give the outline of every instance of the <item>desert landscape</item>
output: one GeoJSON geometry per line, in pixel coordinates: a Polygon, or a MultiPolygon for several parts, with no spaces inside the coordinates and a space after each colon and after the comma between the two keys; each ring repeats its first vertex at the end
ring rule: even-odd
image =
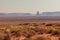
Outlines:
{"type": "Polygon", "coordinates": [[[40,17],[36,16],[27,16],[29,17],[25,16],[27,17],[0,17],[0,40],[60,40],[60,21],[59,17],[42,17],[38,16],[40,17]],[[57,19],[56,20],[56,18],[57,18],[57,19]]]}
{"type": "Polygon", "coordinates": [[[0,0],[0,40],[60,40],[60,0],[0,0]]]}

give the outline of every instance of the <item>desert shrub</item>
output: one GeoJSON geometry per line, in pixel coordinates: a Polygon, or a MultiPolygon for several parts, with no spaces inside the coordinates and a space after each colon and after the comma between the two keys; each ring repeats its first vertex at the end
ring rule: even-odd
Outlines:
{"type": "Polygon", "coordinates": [[[23,39],[26,40],[32,40],[34,39],[28,38],[23,39]]]}
{"type": "Polygon", "coordinates": [[[3,32],[4,31],[0,32],[0,40],[10,40],[10,37],[8,33],[5,33],[5,31],[3,32]]]}
{"type": "Polygon", "coordinates": [[[32,26],[38,26],[38,24],[36,23],[31,23],[32,26]]]}
{"type": "Polygon", "coordinates": [[[59,36],[60,34],[60,32],[57,30],[53,30],[52,35],[56,35],[59,36]]]}
{"type": "Polygon", "coordinates": [[[41,34],[45,33],[49,30],[48,29],[46,30],[45,28],[41,28],[37,26],[38,27],[32,28],[30,29],[32,30],[36,33],[41,34]]]}
{"type": "Polygon", "coordinates": [[[25,23],[22,25],[29,25],[31,23],[25,23]]]}
{"type": "Polygon", "coordinates": [[[39,37],[34,40],[50,40],[52,39],[41,37],[39,37]]]}
{"type": "Polygon", "coordinates": [[[57,39],[60,40],[60,37],[57,39]]]}
{"type": "Polygon", "coordinates": [[[0,36],[0,40],[10,40],[10,37],[8,33],[1,33],[0,36]]]}
{"type": "Polygon", "coordinates": [[[52,32],[52,30],[46,30],[46,32],[44,33],[51,34],[52,32]]]}
{"type": "Polygon", "coordinates": [[[46,26],[52,26],[52,24],[46,24],[46,26]]]}
{"type": "Polygon", "coordinates": [[[34,35],[35,35],[35,32],[32,30],[27,30],[23,32],[23,35],[28,38],[29,38],[34,35]]]}
{"type": "Polygon", "coordinates": [[[37,34],[41,34],[46,33],[46,30],[44,29],[40,29],[39,33],[37,34]]]}
{"type": "Polygon", "coordinates": [[[35,33],[42,34],[43,34],[45,30],[43,29],[38,28],[40,27],[34,27],[36,28],[31,28],[31,31],[32,29],[35,33]]]}
{"type": "Polygon", "coordinates": [[[9,35],[8,35],[4,37],[4,40],[10,40],[10,39],[9,35]]]}
{"type": "Polygon", "coordinates": [[[52,30],[55,30],[55,28],[51,26],[46,26],[45,28],[44,26],[45,33],[50,34],[54,31],[52,30]]]}
{"type": "Polygon", "coordinates": [[[37,27],[33,29],[35,32],[39,32],[40,30],[41,29],[37,27]]]}
{"type": "Polygon", "coordinates": [[[38,24],[34,24],[31,26],[38,26],[38,24]]]}
{"type": "MultiPolygon", "coordinates": [[[[35,34],[35,31],[33,30],[31,30],[31,28],[27,26],[24,26],[19,28],[19,33],[24,36],[28,38],[35,34]]],[[[14,32],[16,35],[15,31],[14,32]]]]}
{"type": "Polygon", "coordinates": [[[21,26],[23,24],[18,24],[18,26],[21,26]]]}
{"type": "Polygon", "coordinates": [[[12,36],[16,35],[14,36],[18,37],[20,36],[20,34],[19,30],[14,30],[16,31],[11,31],[12,36]]]}
{"type": "Polygon", "coordinates": [[[0,34],[0,40],[4,40],[4,36],[1,36],[0,34]]]}
{"type": "Polygon", "coordinates": [[[34,35],[36,34],[33,32],[29,32],[27,36],[25,37],[29,38],[34,35]]]}
{"type": "Polygon", "coordinates": [[[41,25],[45,25],[47,23],[41,23],[41,25]]]}

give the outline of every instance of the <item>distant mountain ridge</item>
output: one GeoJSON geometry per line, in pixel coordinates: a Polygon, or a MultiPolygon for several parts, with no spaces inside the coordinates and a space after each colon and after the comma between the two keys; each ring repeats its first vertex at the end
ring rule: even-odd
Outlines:
{"type": "Polygon", "coordinates": [[[26,16],[33,15],[31,13],[0,13],[0,16],[26,16]]]}
{"type": "Polygon", "coordinates": [[[40,13],[37,15],[37,12],[36,14],[30,13],[0,13],[0,16],[55,16],[60,16],[60,12],[42,12],[40,15],[40,13]]]}
{"type": "Polygon", "coordinates": [[[31,13],[0,13],[0,15],[31,15],[31,13]]]}
{"type": "Polygon", "coordinates": [[[44,13],[40,14],[40,16],[60,16],[60,12],[42,12],[44,13]]]}

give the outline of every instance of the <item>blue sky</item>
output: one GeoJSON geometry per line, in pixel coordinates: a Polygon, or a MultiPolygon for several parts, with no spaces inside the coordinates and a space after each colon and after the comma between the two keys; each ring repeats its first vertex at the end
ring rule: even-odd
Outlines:
{"type": "Polygon", "coordinates": [[[48,11],[60,11],[60,0],[0,0],[0,12],[30,12],[35,13],[37,11],[43,12],[48,11]]]}

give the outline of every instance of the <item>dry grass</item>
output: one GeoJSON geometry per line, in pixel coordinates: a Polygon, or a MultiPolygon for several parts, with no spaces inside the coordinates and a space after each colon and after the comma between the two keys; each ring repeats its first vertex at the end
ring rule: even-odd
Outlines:
{"type": "MultiPolygon", "coordinates": [[[[2,26],[0,24],[0,40],[23,40],[21,39],[28,40],[52,40],[51,37],[53,38],[56,37],[54,38],[57,40],[58,40],[60,36],[60,24],[58,23],[23,23],[21,24],[21,23],[16,25],[12,25],[2,26]],[[45,38],[40,38],[43,36],[45,38]],[[45,35],[44,36],[44,34],[45,34],[45,35]],[[49,35],[48,36],[48,34],[49,34],[49,35]],[[53,37],[52,37],[52,36],[53,36],[53,37]]],[[[55,39],[53,39],[53,40],[54,40],[55,39]]]]}

